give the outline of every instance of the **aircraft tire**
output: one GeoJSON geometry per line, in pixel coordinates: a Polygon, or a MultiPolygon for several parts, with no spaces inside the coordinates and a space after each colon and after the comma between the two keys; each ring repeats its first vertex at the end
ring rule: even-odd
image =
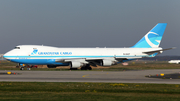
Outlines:
{"type": "Polygon", "coordinates": [[[92,69],[88,63],[86,66],[81,67],[81,70],[92,70],[92,69]]]}
{"type": "Polygon", "coordinates": [[[90,66],[86,69],[91,70],[92,70],[92,68],[90,66]]]}
{"type": "Polygon", "coordinates": [[[80,70],[86,70],[85,66],[84,66],[80,68],[82,69],[80,70]]]}
{"type": "Polygon", "coordinates": [[[24,67],[21,67],[20,70],[24,70],[24,67]]]}

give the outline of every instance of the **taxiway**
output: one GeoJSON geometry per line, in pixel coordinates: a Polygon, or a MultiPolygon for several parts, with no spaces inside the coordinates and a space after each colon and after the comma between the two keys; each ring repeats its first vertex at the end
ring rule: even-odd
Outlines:
{"type": "Polygon", "coordinates": [[[148,78],[144,76],[150,75],[154,75],[163,73],[166,74],[175,73],[179,73],[180,71],[180,69],[164,69],[162,70],[149,70],[131,71],[15,71],[11,70],[9,71],[1,70],[0,73],[10,72],[14,73],[18,73],[15,75],[0,75],[0,81],[20,82],[97,82],[116,83],[149,83],[168,84],[180,84],[180,79],[168,79],[152,78],[148,78]]]}

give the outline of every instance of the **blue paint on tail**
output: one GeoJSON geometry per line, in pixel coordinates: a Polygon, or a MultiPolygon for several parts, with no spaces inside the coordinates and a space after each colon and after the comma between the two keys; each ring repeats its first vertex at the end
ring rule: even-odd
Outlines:
{"type": "Polygon", "coordinates": [[[132,48],[158,48],[159,46],[163,35],[166,27],[167,25],[167,23],[158,23],[155,27],[148,32],[140,41],[135,44],[132,48]]]}

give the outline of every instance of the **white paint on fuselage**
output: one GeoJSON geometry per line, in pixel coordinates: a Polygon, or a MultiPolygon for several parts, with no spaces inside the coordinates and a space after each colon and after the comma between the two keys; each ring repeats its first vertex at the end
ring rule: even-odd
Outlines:
{"type": "Polygon", "coordinates": [[[60,48],[48,46],[32,45],[20,45],[16,47],[18,47],[21,49],[14,49],[6,53],[4,56],[7,59],[43,59],[58,59],[75,58],[90,58],[107,57],[125,57],[123,58],[130,57],[148,57],[148,55],[143,53],[143,52],[149,51],[153,51],[163,49],[161,48],[60,48]],[[32,54],[32,53],[34,49],[36,49],[38,50],[36,54],[32,54]],[[60,54],[57,54],[58,53],[60,54]]]}

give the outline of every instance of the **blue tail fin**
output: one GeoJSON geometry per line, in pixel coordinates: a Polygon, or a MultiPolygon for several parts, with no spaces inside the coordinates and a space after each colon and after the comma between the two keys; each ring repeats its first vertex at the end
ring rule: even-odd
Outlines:
{"type": "Polygon", "coordinates": [[[160,43],[166,27],[167,23],[158,23],[155,27],[148,32],[140,41],[135,44],[132,48],[155,48],[159,47],[160,43]]]}

